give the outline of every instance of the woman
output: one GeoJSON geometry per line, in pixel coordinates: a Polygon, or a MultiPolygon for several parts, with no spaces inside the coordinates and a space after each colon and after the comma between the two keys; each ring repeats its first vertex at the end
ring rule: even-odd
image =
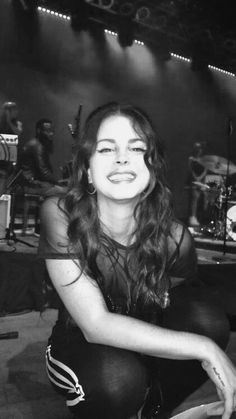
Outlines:
{"type": "Polygon", "coordinates": [[[78,418],[115,419],[136,418],[137,412],[141,418],[165,417],[162,409],[169,412],[206,379],[202,366],[216,386],[220,396],[225,402],[224,419],[229,419],[235,403],[236,377],[234,366],[213,339],[225,349],[229,333],[227,321],[222,310],[211,301],[207,302],[202,301],[202,289],[194,285],[196,257],[191,236],[186,228],[175,220],[172,214],[169,191],[165,178],[165,166],[161,145],[149,119],[139,108],[111,103],[97,109],[88,117],[74,161],[73,178],[67,194],[59,198],[51,197],[43,203],[41,215],[41,235],[40,252],[44,255],[49,275],[62,301],[57,322],[50,337],[47,352],[47,371],[53,386],[66,397],[68,406],[78,418]]]}

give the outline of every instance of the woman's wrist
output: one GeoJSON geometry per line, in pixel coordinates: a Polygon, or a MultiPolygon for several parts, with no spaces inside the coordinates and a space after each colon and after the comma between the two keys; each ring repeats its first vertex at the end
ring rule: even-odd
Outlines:
{"type": "Polygon", "coordinates": [[[218,353],[220,349],[218,345],[213,341],[210,339],[206,337],[204,337],[204,341],[202,347],[202,349],[200,353],[201,358],[200,361],[202,362],[203,366],[205,365],[214,363],[214,359],[217,357],[217,353],[218,353]]]}
{"type": "Polygon", "coordinates": [[[218,347],[211,339],[205,336],[201,335],[194,335],[194,338],[195,342],[193,342],[194,348],[193,358],[194,358],[201,362],[202,363],[211,363],[213,354],[217,352],[216,351],[218,347]]]}

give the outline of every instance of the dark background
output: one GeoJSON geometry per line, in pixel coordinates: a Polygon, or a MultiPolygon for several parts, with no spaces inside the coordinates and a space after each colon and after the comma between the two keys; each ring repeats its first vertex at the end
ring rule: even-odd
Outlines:
{"type": "MultiPolygon", "coordinates": [[[[127,101],[143,107],[149,114],[166,146],[169,182],[173,190],[176,213],[179,218],[185,219],[187,212],[187,192],[184,188],[187,176],[187,160],[195,141],[203,141],[207,142],[206,153],[227,157],[227,134],[229,117],[236,127],[236,78],[214,71],[209,74],[193,70],[188,62],[179,61],[175,58],[164,62],[152,51],[145,46],[136,45],[122,49],[114,37],[107,35],[104,43],[87,32],[74,31],[69,22],[39,12],[38,18],[20,15],[14,7],[14,3],[9,0],[1,0],[0,27],[0,104],[7,100],[15,100],[19,108],[19,118],[23,123],[24,128],[19,147],[34,134],[35,121],[42,117],[50,117],[55,125],[55,149],[52,159],[55,173],[60,179],[61,175],[60,167],[70,160],[73,142],[67,124],[73,122],[80,103],[82,106],[81,124],[93,108],[110,100],[127,101]]],[[[230,143],[230,158],[236,164],[236,132],[234,128],[230,143]]]]}

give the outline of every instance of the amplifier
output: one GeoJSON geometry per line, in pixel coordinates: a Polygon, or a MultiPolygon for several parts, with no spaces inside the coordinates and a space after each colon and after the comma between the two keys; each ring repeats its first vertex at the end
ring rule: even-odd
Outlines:
{"type": "Polygon", "coordinates": [[[0,160],[12,162],[17,162],[17,155],[18,139],[18,135],[6,134],[1,134],[0,132],[0,160]]]}
{"type": "Polygon", "coordinates": [[[2,195],[0,198],[0,239],[1,239],[5,238],[6,234],[6,229],[9,228],[10,220],[10,213],[11,199],[11,195],[2,195]]]}

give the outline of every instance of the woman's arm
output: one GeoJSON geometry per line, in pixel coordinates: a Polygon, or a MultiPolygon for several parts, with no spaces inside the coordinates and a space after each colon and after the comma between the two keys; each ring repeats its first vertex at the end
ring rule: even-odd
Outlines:
{"type": "Polygon", "coordinates": [[[106,306],[103,296],[96,283],[82,274],[77,281],[70,285],[80,274],[78,266],[72,260],[53,260],[49,259],[47,262],[47,268],[52,281],[64,304],[76,323],[82,330],[88,342],[102,344],[134,351],[157,357],[176,359],[195,359],[201,361],[208,374],[215,384],[219,392],[220,397],[225,400],[225,412],[222,419],[229,419],[231,413],[233,409],[234,400],[234,396],[236,389],[236,372],[232,363],[220,348],[212,341],[206,337],[195,334],[183,332],[178,332],[162,328],[130,317],[109,312],[106,306]]]}
{"type": "Polygon", "coordinates": [[[127,349],[143,353],[154,356],[159,356],[167,358],[182,359],[195,358],[201,360],[205,359],[204,355],[206,350],[211,341],[204,337],[200,338],[196,335],[191,335],[192,342],[191,342],[189,333],[173,332],[130,317],[109,312],[102,294],[97,284],[83,274],[75,283],[70,283],[79,276],[78,268],[74,262],[69,260],[47,260],[47,268],[52,281],[64,304],[76,323],[82,330],[86,339],[90,342],[103,344],[127,349]]]}

